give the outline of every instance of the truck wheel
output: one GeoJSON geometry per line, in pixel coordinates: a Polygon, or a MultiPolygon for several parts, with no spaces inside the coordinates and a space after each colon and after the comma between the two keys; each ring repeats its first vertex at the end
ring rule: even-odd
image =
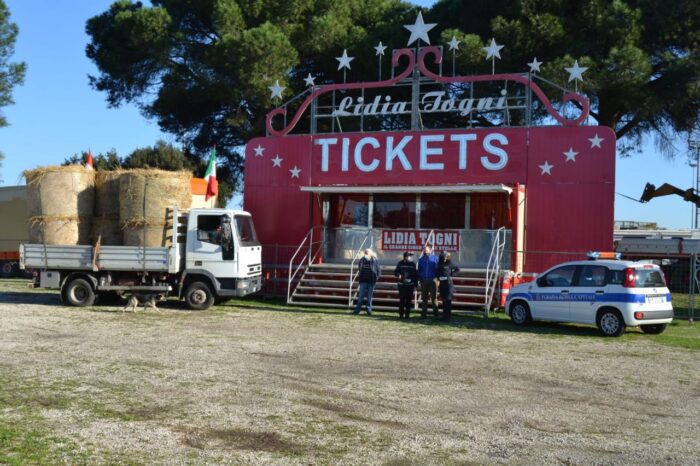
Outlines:
{"type": "Polygon", "coordinates": [[[90,284],[87,280],[80,278],[72,279],[65,289],[65,297],[69,304],[74,306],[81,307],[91,306],[95,303],[96,297],[95,293],[90,284]]]}
{"type": "Polygon", "coordinates": [[[189,307],[194,310],[206,310],[214,304],[215,298],[209,286],[205,282],[196,281],[188,285],[185,294],[185,299],[189,307]]]}
{"type": "Polygon", "coordinates": [[[642,331],[646,334],[654,334],[652,335],[660,334],[666,330],[667,324],[659,324],[655,325],[641,325],[640,327],[642,331]]]}
{"type": "Polygon", "coordinates": [[[598,327],[605,336],[618,337],[624,333],[626,325],[620,312],[615,309],[609,309],[602,311],[598,318],[598,327]]]}

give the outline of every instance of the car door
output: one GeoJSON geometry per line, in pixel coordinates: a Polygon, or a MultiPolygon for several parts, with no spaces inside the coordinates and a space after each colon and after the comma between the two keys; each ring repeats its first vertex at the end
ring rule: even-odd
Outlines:
{"type": "Polygon", "coordinates": [[[568,321],[570,314],[570,295],[573,281],[577,270],[577,266],[569,264],[551,270],[537,279],[533,297],[535,302],[531,310],[532,317],[535,319],[559,321],[568,321]]]}
{"type": "Polygon", "coordinates": [[[570,319],[572,322],[592,324],[596,324],[596,312],[600,302],[604,299],[606,286],[610,275],[608,267],[598,264],[593,263],[585,265],[581,265],[575,284],[571,287],[570,294],[570,319]]]}
{"type": "Polygon", "coordinates": [[[208,271],[218,279],[235,276],[236,268],[230,217],[225,214],[199,214],[197,220],[196,238],[194,242],[194,249],[191,253],[195,268],[200,268],[208,271]]]}

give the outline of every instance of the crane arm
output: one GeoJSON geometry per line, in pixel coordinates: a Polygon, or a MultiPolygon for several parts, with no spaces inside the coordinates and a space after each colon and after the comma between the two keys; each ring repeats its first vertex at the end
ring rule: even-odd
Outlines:
{"type": "Polygon", "coordinates": [[[675,194],[681,197],[686,201],[695,203],[698,206],[700,206],[700,195],[698,195],[692,187],[684,191],[670,184],[666,183],[657,188],[652,183],[647,183],[639,202],[645,203],[656,197],[658,197],[675,194]]]}

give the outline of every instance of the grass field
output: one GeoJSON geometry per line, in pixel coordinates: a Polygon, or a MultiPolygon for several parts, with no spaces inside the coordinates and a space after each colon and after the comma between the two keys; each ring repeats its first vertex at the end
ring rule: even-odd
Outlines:
{"type": "MultiPolygon", "coordinates": [[[[696,431],[700,410],[700,325],[677,319],[662,336],[646,335],[632,328],[622,338],[603,338],[593,326],[539,324],[515,328],[502,313],[490,317],[457,317],[450,326],[434,320],[402,322],[394,314],[378,313],[373,317],[353,316],[338,310],[291,308],[279,302],[247,299],[231,301],[206,312],[190,312],[174,301],[163,305],[163,312],[122,313],[118,304],[82,309],[62,307],[55,291],[31,290],[18,280],[0,280],[0,464],[204,464],[462,464],[487,463],[644,464],[654,463],[693,464],[699,460],[700,443],[696,431]]],[[[687,297],[674,297],[674,304],[681,309],[687,297]]]]}

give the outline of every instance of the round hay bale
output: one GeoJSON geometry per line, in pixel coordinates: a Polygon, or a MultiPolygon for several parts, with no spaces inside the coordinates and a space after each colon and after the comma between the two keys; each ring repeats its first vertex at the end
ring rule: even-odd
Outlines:
{"type": "Polygon", "coordinates": [[[95,175],[95,188],[96,194],[92,233],[93,244],[99,239],[101,245],[122,245],[122,234],[119,215],[120,206],[119,205],[119,180],[121,173],[120,171],[98,171],[95,175]]]}
{"type": "Polygon", "coordinates": [[[169,208],[174,207],[185,209],[191,206],[191,197],[190,184],[191,174],[185,171],[175,172],[152,169],[136,169],[121,172],[119,183],[120,222],[123,232],[123,245],[152,247],[167,246],[171,241],[169,227],[170,222],[169,213],[169,208]]]}
{"type": "Polygon", "coordinates": [[[89,244],[90,234],[90,221],[83,221],[79,218],[71,217],[36,216],[29,218],[29,241],[32,243],[40,243],[50,245],[66,245],[89,244]]]}
{"type": "Polygon", "coordinates": [[[69,166],[48,166],[26,171],[23,174],[27,182],[27,208],[29,220],[29,234],[31,242],[60,245],[90,244],[90,233],[95,199],[94,172],[79,165],[69,166]]]}

